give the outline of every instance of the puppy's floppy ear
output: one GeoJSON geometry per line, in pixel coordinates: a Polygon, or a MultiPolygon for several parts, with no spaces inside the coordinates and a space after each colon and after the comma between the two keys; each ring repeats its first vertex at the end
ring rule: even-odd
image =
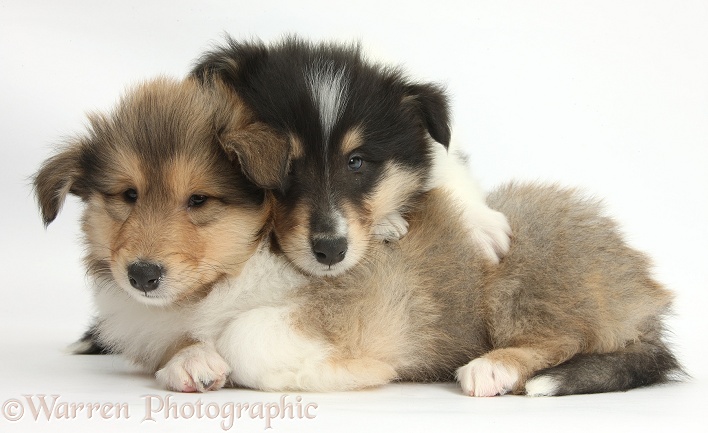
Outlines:
{"type": "Polygon", "coordinates": [[[240,42],[226,35],[225,43],[204,54],[198,59],[191,72],[191,76],[195,78],[202,83],[206,83],[217,77],[223,80],[231,86],[236,87],[236,83],[240,81],[242,72],[246,74],[259,68],[268,56],[268,49],[263,42],[255,40],[247,42],[240,42]]]}
{"type": "Polygon", "coordinates": [[[405,88],[405,95],[403,99],[403,104],[408,107],[412,107],[420,117],[424,125],[433,139],[448,148],[451,139],[449,105],[448,99],[443,89],[433,84],[408,84],[405,88]]]}
{"type": "Polygon", "coordinates": [[[235,91],[217,77],[206,77],[205,81],[200,83],[202,89],[208,92],[215,106],[214,117],[217,140],[223,149],[232,160],[237,159],[245,176],[260,188],[269,189],[281,189],[284,183],[288,172],[290,161],[290,143],[287,136],[269,125],[256,120],[253,113],[235,91]]]}
{"type": "Polygon", "coordinates": [[[288,171],[290,160],[290,144],[287,138],[264,123],[254,122],[239,128],[222,132],[219,137],[220,144],[230,157],[237,158],[245,175],[260,188],[269,189],[281,189],[288,171]]]}
{"type": "Polygon", "coordinates": [[[76,183],[81,176],[80,164],[81,148],[80,143],[75,143],[56,155],[45,161],[34,177],[33,185],[45,226],[51,223],[57,216],[69,192],[81,196],[81,192],[76,183]]]}

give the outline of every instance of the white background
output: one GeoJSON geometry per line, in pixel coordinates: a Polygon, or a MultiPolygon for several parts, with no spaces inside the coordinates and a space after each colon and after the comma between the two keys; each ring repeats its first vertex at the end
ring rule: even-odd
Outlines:
{"type": "MultiPolygon", "coordinates": [[[[221,40],[225,31],[236,37],[275,40],[289,32],[315,39],[360,40],[372,57],[403,66],[416,78],[444,83],[452,97],[456,137],[470,153],[475,174],[486,189],[510,179],[537,179],[581,187],[605,199],[609,212],[621,222],[631,244],[649,253],[656,262],[656,277],[676,292],[676,317],[671,320],[676,350],[693,378],[690,382],[615,394],[547,399],[516,397],[476,399],[462,397],[454,385],[394,385],[366,392],[303,396],[305,400],[319,403],[316,420],[283,420],[274,430],[429,431],[515,428],[552,431],[579,429],[664,431],[669,428],[697,427],[708,378],[706,356],[708,269],[705,252],[708,239],[708,3],[704,1],[370,1],[344,2],[206,1],[122,2],[0,0],[0,178],[2,185],[0,256],[0,404],[27,394],[57,394],[66,402],[126,402],[132,405],[131,419],[118,422],[83,417],[34,422],[28,414],[13,424],[0,413],[0,432],[50,428],[54,431],[154,429],[190,430],[200,422],[218,431],[218,420],[162,420],[141,422],[143,394],[165,395],[151,380],[115,357],[69,357],[60,350],[80,334],[89,320],[91,304],[82,266],[79,227],[80,203],[70,199],[57,221],[44,231],[29,185],[31,176],[62,138],[82,131],[86,111],[109,109],[127,85],[160,74],[183,77],[199,54],[221,40]]],[[[228,389],[202,396],[205,402],[276,401],[280,395],[228,389]]],[[[262,431],[263,424],[241,421],[232,431],[262,431]]],[[[177,396],[191,403],[199,396],[177,396]]]]}

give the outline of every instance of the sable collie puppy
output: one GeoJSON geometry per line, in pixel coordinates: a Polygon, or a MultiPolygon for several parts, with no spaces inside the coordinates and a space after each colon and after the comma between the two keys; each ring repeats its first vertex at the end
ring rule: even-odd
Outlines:
{"type": "Polygon", "coordinates": [[[36,175],[34,185],[45,225],[55,219],[68,193],[81,197],[85,205],[82,225],[86,247],[85,265],[92,280],[98,320],[76,350],[80,352],[103,350],[120,353],[154,371],[178,349],[187,324],[183,317],[215,288],[225,285],[238,274],[259,245],[270,217],[270,207],[263,189],[274,186],[277,162],[268,161],[268,150],[276,147],[267,141],[278,139],[266,126],[252,120],[247,110],[225,91],[214,93],[201,88],[194,80],[179,81],[163,78],[147,82],[128,92],[112,113],[89,115],[90,125],[86,133],[70,140],[57,154],[46,161],[36,175]],[[259,152],[257,170],[245,177],[238,162],[248,161],[254,152],[259,152]],[[239,154],[239,160],[227,157],[224,146],[239,154]]]}
{"type": "MultiPolygon", "coordinates": [[[[231,380],[256,389],[317,391],[351,389],[382,384],[392,380],[417,381],[458,380],[465,394],[473,396],[494,396],[511,392],[539,396],[617,391],[663,382],[681,369],[665,342],[663,320],[673,296],[650,276],[648,258],[625,243],[614,221],[603,215],[600,205],[575,191],[552,186],[511,184],[495,190],[488,198],[489,205],[507,215],[515,235],[510,251],[498,266],[490,265],[477,244],[461,234],[466,226],[462,213],[444,190],[436,189],[424,195],[410,216],[409,233],[399,241],[371,244],[367,255],[372,258],[337,278],[313,278],[284,297],[234,317],[217,340],[222,355],[232,367],[231,380]]],[[[230,302],[219,301],[211,304],[209,311],[227,311],[230,302]]]]}
{"type": "Polygon", "coordinates": [[[598,206],[573,192],[552,187],[510,185],[490,195],[489,204],[508,216],[516,237],[504,261],[494,266],[476,241],[463,235],[469,226],[464,211],[447,189],[437,188],[419,196],[409,212],[410,231],[400,240],[367,243],[366,259],[338,277],[307,277],[273,246],[271,224],[282,208],[273,203],[277,195],[265,191],[282,185],[280,163],[287,158],[290,138],[260,122],[234,93],[218,86],[201,87],[194,82],[163,79],[146,83],[129,93],[109,115],[91,115],[91,127],[43,165],[34,181],[45,223],[54,220],[67,194],[76,194],[86,203],[83,219],[88,273],[94,280],[94,297],[99,316],[94,335],[99,343],[154,372],[162,387],[185,392],[216,390],[228,383],[266,390],[347,390],[383,384],[395,380],[459,380],[466,394],[486,397],[511,392],[552,395],[622,390],[663,381],[679,367],[663,340],[662,317],[670,306],[671,295],[650,277],[647,257],[625,245],[614,223],[602,215],[598,206]]]}
{"type": "Polygon", "coordinates": [[[399,239],[407,230],[406,215],[418,195],[434,186],[445,185],[463,205],[469,233],[491,262],[496,262],[509,248],[509,226],[503,215],[488,208],[480,191],[457,155],[446,154],[451,138],[447,97],[439,85],[412,82],[399,70],[366,61],[359,47],[325,43],[315,44],[291,37],[269,46],[259,42],[240,42],[230,39],[222,46],[204,55],[193,70],[193,75],[204,81],[216,76],[244,100],[257,118],[288,138],[288,146],[281,184],[276,191],[278,210],[275,214],[274,227],[278,246],[291,261],[306,273],[323,276],[338,275],[350,269],[365,257],[369,242],[379,239],[399,239]]]}

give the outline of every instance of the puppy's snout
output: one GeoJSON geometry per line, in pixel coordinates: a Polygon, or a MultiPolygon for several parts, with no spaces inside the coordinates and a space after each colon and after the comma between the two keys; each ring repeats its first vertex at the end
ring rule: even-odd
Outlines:
{"type": "Polygon", "coordinates": [[[128,266],[128,275],[130,283],[136,289],[146,292],[157,289],[163,274],[161,266],[153,263],[140,261],[141,262],[136,262],[128,266]]]}
{"type": "Polygon", "coordinates": [[[312,244],[312,249],[318,262],[329,266],[341,262],[345,257],[348,247],[346,238],[342,237],[336,238],[324,238],[316,239],[312,244]]]}

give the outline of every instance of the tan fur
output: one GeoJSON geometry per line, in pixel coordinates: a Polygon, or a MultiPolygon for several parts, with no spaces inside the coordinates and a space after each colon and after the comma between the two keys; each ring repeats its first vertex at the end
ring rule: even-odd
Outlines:
{"type": "MultiPolygon", "coordinates": [[[[237,275],[259,245],[270,217],[270,203],[256,186],[248,183],[237,161],[231,162],[221,146],[227,146],[240,157],[251,158],[254,151],[250,146],[285,145],[279,136],[255,121],[239,100],[228,92],[205,88],[191,79],[181,81],[162,78],[141,84],[128,93],[111,113],[90,115],[90,131],[68,143],[59,153],[44,164],[35,178],[35,187],[46,224],[54,219],[66,195],[71,191],[86,203],[82,225],[86,247],[85,262],[90,276],[94,279],[99,319],[112,308],[110,296],[134,297],[136,314],[150,298],[130,285],[127,269],[133,262],[144,261],[159,264],[164,271],[152,308],[168,305],[172,309],[186,311],[209,294],[216,284],[237,275]],[[208,199],[200,206],[188,206],[193,195],[205,195],[208,199]],[[137,200],[129,203],[123,194],[130,189],[137,192],[137,200]]],[[[139,341],[137,336],[120,334],[119,325],[102,328],[102,321],[98,328],[103,343],[152,370],[164,363],[177,346],[171,340],[156,343],[154,348],[134,347],[132,339],[139,341]],[[161,345],[165,345],[165,353],[159,353],[161,345]]],[[[249,178],[270,182],[268,167],[272,162],[266,152],[258,152],[265,157],[249,163],[249,178]]],[[[151,329],[143,329],[148,339],[151,329]]]]}
{"type": "Polygon", "coordinates": [[[359,147],[363,144],[364,139],[361,127],[355,127],[348,130],[345,134],[341,141],[340,150],[343,155],[347,155],[359,147]]]}
{"type": "Polygon", "coordinates": [[[299,203],[297,207],[291,214],[291,218],[285,219],[280,216],[282,215],[275,210],[273,220],[273,228],[279,239],[279,247],[284,251],[291,251],[296,252],[303,248],[302,244],[307,244],[310,211],[309,206],[305,203],[299,203]]]}
{"type": "Polygon", "coordinates": [[[394,163],[388,162],[381,176],[381,181],[367,199],[363,207],[364,209],[358,212],[363,215],[370,224],[380,220],[387,215],[405,207],[417,193],[423,189],[421,177],[419,173],[412,172],[394,163]]]}
{"type": "MultiPolygon", "coordinates": [[[[382,182],[367,198],[363,206],[355,206],[347,203],[342,206],[348,225],[350,243],[348,255],[352,255],[359,251],[359,256],[368,248],[374,223],[381,220],[387,215],[398,211],[411,201],[411,197],[417,194],[422,188],[422,181],[419,175],[402,168],[393,163],[388,163],[386,168],[381,178],[382,182]]],[[[306,203],[299,203],[296,210],[286,218],[279,212],[275,213],[274,225],[279,243],[288,256],[293,258],[296,262],[300,260],[305,264],[310,260],[311,252],[309,234],[311,212],[306,203]]]]}
{"type": "Polygon", "coordinates": [[[179,352],[191,346],[198,344],[199,342],[189,335],[186,335],[181,338],[173,343],[173,344],[164,354],[158,366],[158,369],[164,367],[167,362],[172,358],[179,352]]]}
{"type": "Polygon", "coordinates": [[[290,160],[299,158],[304,155],[304,147],[299,137],[295,134],[289,134],[290,146],[290,160]]]}
{"type": "MultiPolygon", "coordinates": [[[[448,241],[460,244],[461,258],[468,257],[475,262],[473,249],[459,235],[458,228],[447,219],[436,221],[434,212],[423,212],[411,214],[411,232],[398,243],[384,244],[372,244],[366,261],[341,277],[314,282],[309,286],[300,290],[304,307],[298,314],[298,321],[309,325],[309,335],[313,337],[323,335],[337,351],[337,359],[347,359],[359,357],[378,359],[392,366],[401,380],[440,380],[451,379],[453,370],[486,349],[477,332],[471,333],[465,345],[452,346],[451,335],[466,333],[466,329],[481,327],[481,317],[473,314],[460,323],[448,323],[454,317],[443,315],[441,300],[451,302],[457,309],[455,316],[465,316],[470,313],[471,301],[478,296],[474,290],[464,290],[472,281],[469,273],[462,270],[459,262],[441,264],[432,253],[448,241]],[[439,238],[442,231],[446,238],[439,238]],[[448,297],[448,293],[458,298],[448,297]]],[[[446,253],[438,257],[449,263],[446,253]]],[[[435,207],[431,204],[426,209],[430,211],[435,207]]]]}
{"type": "Polygon", "coordinates": [[[367,215],[362,215],[360,207],[343,199],[342,206],[342,210],[344,217],[347,221],[350,240],[351,238],[350,254],[360,255],[368,249],[368,244],[370,241],[370,235],[371,217],[367,215]]]}
{"type": "Polygon", "coordinates": [[[509,255],[497,266],[488,265],[468,239],[460,235],[462,227],[445,193],[436,190],[423,198],[418,209],[411,213],[409,234],[397,243],[372,245],[369,260],[344,276],[315,283],[299,292],[304,306],[297,314],[297,320],[311,337],[323,336],[337,350],[332,362],[345,363],[354,358],[375,359],[393,367],[399,380],[450,380],[456,368],[479,356],[500,363],[520,375],[514,391],[521,392],[526,379],[539,370],[559,364],[580,353],[605,353],[619,350],[636,341],[660,342],[662,316],[670,305],[671,294],[650,278],[647,258],[623,243],[613,222],[600,214],[596,203],[583,201],[575,191],[530,185],[513,185],[491,194],[490,205],[508,215],[516,237],[509,255]]]}
{"type": "MultiPolygon", "coordinates": [[[[280,277],[285,281],[270,298],[268,285],[246,288],[252,292],[228,305],[218,303],[242,282],[236,278],[214,291],[214,285],[239,275],[246,261],[259,254],[272,262],[281,259],[259,249],[269,234],[271,210],[281,249],[296,249],[307,237],[309,208],[303,203],[292,218],[284,221],[273,194],[255,200],[248,180],[262,186],[280,184],[272,168],[299,146],[255,121],[238,99],[204,90],[191,81],[156,80],[141,87],[124,99],[110,116],[93,116],[91,131],[45,163],[34,181],[46,223],[55,217],[67,193],[74,193],[87,202],[83,221],[89,274],[97,280],[95,295],[99,304],[99,339],[153,372],[186,352],[207,350],[209,360],[219,365],[212,371],[222,386],[228,369],[212,342],[194,343],[185,314],[205,328],[221,331],[236,307],[255,310],[281,301],[295,312],[283,322],[311,341],[326,343],[327,366],[347,377],[346,388],[373,386],[395,380],[427,381],[452,379],[457,369],[477,357],[498,364],[519,376],[511,391],[521,392],[528,377],[542,369],[563,363],[577,354],[610,353],[643,342],[662,346],[663,318],[673,296],[650,277],[648,258],[625,244],[612,221],[601,214],[596,203],[582,199],[576,191],[533,185],[509,185],[489,196],[489,205],[508,216],[515,237],[511,249],[499,265],[491,265],[468,235],[456,202],[439,189],[423,195],[408,213],[409,233],[398,242],[367,242],[368,224],[396,209],[421,187],[420,176],[390,164],[377,189],[366,201],[363,212],[349,203],[342,207],[355,238],[364,243],[363,260],[343,276],[318,278],[287,275],[291,268],[278,269],[279,275],[253,273],[251,284],[280,277]],[[126,277],[126,267],[137,259],[159,262],[167,270],[161,308],[143,304],[126,277]],[[191,208],[187,204],[194,193],[211,197],[202,206],[191,208]],[[131,204],[122,196],[128,188],[137,190],[138,200],[131,204]],[[117,308],[135,308],[116,323],[117,308]],[[219,145],[236,157],[232,164],[219,145]],[[84,163],[97,153],[96,166],[84,163]],[[218,309],[225,317],[208,316],[218,309]]],[[[164,370],[162,377],[172,383],[175,377],[164,370]]]]}
{"type": "MultiPolygon", "coordinates": [[[[372,240],[372,232],[375,223],[380,221],[389,214],[396,213],[405,208],[407,204],[414,202],[413,198],[422,188],[422,181],[420,175],[409,171],[393,163],[388,163],[381,178],[382,182],[366,199],[363,205],[356,205],[343,201],[340,208],[347,223],[349,242],[349,248],[347,254],[349,258],[368,260],[366,253],[372,240]]],[[[273,226],[279,245],[284,253],[302,268],[306,269],[311,259],[310,222],[312,215],[311,209],[307,203],[300,202],[292,212],[286,216],[280,209],[274,213],[273,226]]]]}
{"type": "MultiPolygon", "coordinates": [[[[162,264],[172,285],[172,296],[179,301],[194,301],[204,297],[215,281],[227,276],[238,275],[242,265],[254,252],[257,234],[265,224],[267,211],[226,205],[217,199],[208,200],[204,206],[187,210],[187,202],[191,194],[202,194],[218,198],[222,193],[223,178],[210,167],[214,145],[200,148],[191,143],[194,148],[164,161],[156,167],[148,167],[139,154],[127,146],[113,150],[110,157],[120,175],[106,179],[115,195],[91,194],[84,218],[84,226],[89,244],[95,246],[89,253],[89,260],[101,259],[108,261],[114,279],[130,290],[125,271],[129,264],[139,259],[162,264]],[[135,204],[126,203],[119,194],[127,188],[136,188],[140,197],[135,204]]],[[[178,96],[173,99],[159,84],[144,89],[134,99],[150,98],[165,106],[186,105],[184,113],[193,116],[201,110],[209,110],[209,99],[198,101],[203,107],[188,106],[191,100],[180,100],[197,92],[189,81],[183,84],[174,86],[178,96]]],[[[209,141],[213,138],[211,130],[187,130],[179,132],[179,136],[195,140],[209,141]]],[[[126,127],[136,131],[141,127],[127,122],[140,122],[141,112],[131,113],[125,110],[126,127]]],[[[119,143],[135,138],[122,136],[120,130],[110,130],[110,136],[119,143]]],[[[202,122],[185,123],[187,127],[202,128],[212,122],[206,116],[202,122]]],[[[244,127],[240,121],[237,127],[244,127]]]]}
{"type": "Polygon", "coordinates": [[[218,95],[218,99],[225,99],[229,108],[215,113],[217,124],[228,126],[227,130],[220,132],[218,139],[224,149],[231,155],[236,155],[244,169],[244,173],[252,181],[262,188],[277,188],[281,186],[282,176],[288,166],[291,156],[290,143],[287,137],[279,133],[267,124],[256,121],[250,110],[245,106],[244,102],[221,81],[215,80],[213,84],[212,95],[218,95]]]}

